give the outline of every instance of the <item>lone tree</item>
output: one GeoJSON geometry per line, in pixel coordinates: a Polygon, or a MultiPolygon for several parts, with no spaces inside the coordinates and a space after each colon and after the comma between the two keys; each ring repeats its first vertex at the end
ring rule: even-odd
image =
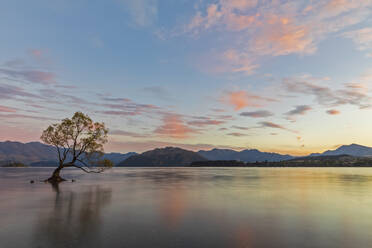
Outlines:
{"type": "Polygon", "coordinates": [[[65,180],[60,176],[60,172],[63,168],[74,167],[82,170],[88,173],[98,173],[102,172],[113,165],[111,161],[106,159],[102,160],[99,160],[103,154],[103,146],[107,141],[107,136],[108,130],[103,123],[93,122],[91,118],[81,112],[76,112],[71,119],[67,118],[56,124],[53,124],[43,131],[41,138],[42,141],[47,144],[52,145],[56,148],[58,154],[59,166],[54,171],[52,175],[47,181],[53,183],[57,183],[65,180]]]}

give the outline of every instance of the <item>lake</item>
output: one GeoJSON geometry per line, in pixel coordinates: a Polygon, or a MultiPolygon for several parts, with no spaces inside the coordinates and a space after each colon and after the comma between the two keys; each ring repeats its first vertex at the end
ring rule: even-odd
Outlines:
{"type": "Polygon", "coordinates": [[[51,174],[52,168],[0,168],[0,248],[46,247],[227,247],[372,247],[372,169],[368,168],[115,168],[102,174],[86,174],[78,170],[67,170],[62,173],[65,178],[73,179],[77,182],[65,182],[56,187],[41,182],[29,183],[30,179],[37,180],[45,179],[51,174]]]}

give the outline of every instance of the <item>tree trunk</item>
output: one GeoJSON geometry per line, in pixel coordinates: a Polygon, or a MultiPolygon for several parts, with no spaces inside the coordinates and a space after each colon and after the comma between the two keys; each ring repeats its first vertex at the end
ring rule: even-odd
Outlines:
{"type": "Polygon", "coordinates": [[[47,182],[54,183],[58,183],[63,181],[67,181],[60,176],[60,172],[64,167],[63,165],[59,165],[54,171],[51,177],[46,180],[47,182]]]}

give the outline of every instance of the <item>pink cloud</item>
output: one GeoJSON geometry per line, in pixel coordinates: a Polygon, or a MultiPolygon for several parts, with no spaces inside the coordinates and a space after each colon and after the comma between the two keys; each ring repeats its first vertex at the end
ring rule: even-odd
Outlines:
{"type": "Polygon", "coordinates": [[[268,98],[248,93],[249,92],[241,90],[239,91],[227,92],[226,95],[221,98],[221,101],[230,105],[233,106],[235,111],[237,111],[246,107],[261,107],[264,103],[269,102],[275,101],[275,99],[268,98]]]}
{"type": "Polygon", "coordinates": [[[192,134],[198,133],[198,131],[194,129],[189,127],[183,120],[181,116],[176,114],[165,114],[163,118],[163,124],[157,128],[154,132],[154,133],[159,135],[177,139],[183,139],[188,138],[192,134]]]}
{"type": "Polygon", "coordinates": [[[35,57],[35,58],[39,58],[42,57],[43,53],[43,51],[38,49],[34,49],[30,51],[31,55],[35,57]]]}
{"type": "Polygon", "coordinates": [[[0,112],[2,112],[13,113],[17,111],[17,109],[5,106],[0,105],[0,112]]]}
{"type": "Polygon", "coordinates": [[[43,84],[46,85],[51,84],[55,84],[56,82],[56,76],[54,73],[50,72],[34,70],[22,70],[4,69],[0,68],[0,74],[6,75],[6,76],[14,79],[15,80],[23,80],[27,82],[43,84]]]}
{"type": "MultiPolygon", "coordinates": [[[[250,74],[254,73],[259,66],[261,59],[271,56],[280,56],[292,54],[306,55],[315,53],[319,43],[333,33],[343,31],[363,22],[372,14],[372,0],[361,1],[355,0],[314,0],[309,4],[303,1],[261,1],[235,0],[231,1],[217,0],[205,7],[199,8],[185,30],[193,34],[202,35],[204,30],[214,31],[219,37],[223,37],[226,41],[223,46],[216,42],[215,47],[221,47],[215,50],[213,56],[207,55],[211,65],[218,58],[222,61],[216,66],[214,72],[242,72],[250,74]]],[[[354,40],[360,49],[371,48],[370,28],[365,28],[354,34],[352,30],[344,35],[354,40]]]]}
{"type": "Polygon", "coordinates": [[[264,28],[253,40],[253,44],[252,53],[257,53],[261,55],[270,55],[274,56],[285,55],[293,53],[308,54],[315,52],[316,48],[312,37],[310,34],[310,28],[304,25],[299,25],[289,21],[289,19],[281,17],[275,17],[276,20],[271,24],[264,28]]]}

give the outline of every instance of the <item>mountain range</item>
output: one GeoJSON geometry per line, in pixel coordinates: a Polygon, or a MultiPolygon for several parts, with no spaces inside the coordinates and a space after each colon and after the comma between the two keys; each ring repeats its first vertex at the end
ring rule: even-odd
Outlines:
{"type": "Polygon", "coordinates": [[[309,155],[312,156],[328,156],[345,155],[349,155],[357,157],[365,157],[372,156],[372,147],[369,147],[356,144],[351,144],[349,145],[343,145],[334,150],[328,150],[322,153],[313,153],[309,155]]]}
{"type": "Polygon", "coordinates": [[[141,154],[132,156],[120,163],[116,166],[122,167],[129,166],[170,166],[174,167],[179,166],[187,166],[196,161],[203,161],[207,160],[207,159],[198,154],[198,153],[174,147],[167,147],[165,148],[159,148],[149,151],[145,152],[141,154]]]}
{"type": "Polygon", "coordinates": [[[234,160],[246,162],[266,161],[273,162],[287,160],[294,158],[293,156],[288,155],[284,155],[276,153],[272,153],[262,152],[256,149],[244,150],[239,152],[234,150],[228,149],[213,149],[208,151],[200,150],[198,153],[209,160],[234,160]]]}
{"type": "MultiPolygon", "coordinates": [[[[117,166],[184,166],[196,161],[214,160],[227,161],[235,160],[249,163],[260,162],[277,162],[290,160],[296,158],[290,155],[284,155],[276,153],[270,153],[264,152],[254,149],[239,151],[228,149],[213,149],[208,151],[202,150],[195,152],[173,147],[168,147],[164,148],[159,148],[139,154],[134,152],[124,153],[105,153],[104,158],[109,159],[117,166]]],[[[10,161],[19,162],[33,166],[53,166],[57,165],[56,149],[52,146],[46,145],[39,142],[22,143],[20,142],[6,141],[0,143],[0,161],[10,161]]],[[[325,156],[349,155],[356,157],[372,157],[372,147],[355,144],[341,146],[334,150],[329,150],[322,153],[314,153],[306,157],[325,156]]]]}
{"type": "MultiPolygon", "coordinates": [[[[55,147],[37,142],[33,142],[25,143],[10,141],[6,141],[4,142],[0,142],[0,161],[14,161],[23,163],[28,165],[35,166],[53,166],[57,165],[57,152],[55,147]]],[[[111,160],[115,165],[133,155],[135,155],[138,153],[130,152],[128,153],[108,153],[104,154],[103,158],[111,160]]]]}

